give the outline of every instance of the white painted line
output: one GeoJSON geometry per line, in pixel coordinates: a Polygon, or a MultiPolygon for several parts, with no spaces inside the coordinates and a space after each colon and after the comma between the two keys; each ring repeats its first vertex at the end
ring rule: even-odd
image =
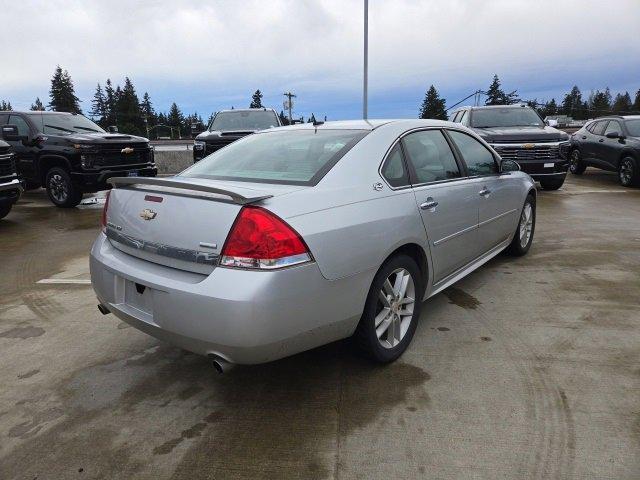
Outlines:
{"type": "Polygon", "coordinates": [[[86,285],[90,285],[92,280],[86,279],[67,279],[51,278],[46,279],[42,279],[36,282],[38,284],[67,284],[86,285]]]}

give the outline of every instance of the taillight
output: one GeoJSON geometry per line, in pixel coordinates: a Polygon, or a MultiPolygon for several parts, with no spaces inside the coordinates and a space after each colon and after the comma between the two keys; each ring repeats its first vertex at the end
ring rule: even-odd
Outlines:
{"type": "Polygon", "coordinates": [[[274,214],[263,208],[254,206],[245,206],[241,210],[232,227],[221,253],[221,266],[254,269],[272,269],[284,267],[311,261],[312,257],[306,244],[297,232],[285,222],[274,214]]]}
{"type": "Polygon", "coordinates": [[[103,231],[106,230],[107,222],[107,212],[109,204],[109,200],[111,191],[111,190],[107,191],[105,202],[102,212],[101,220],[101,224],[103,231]]]}

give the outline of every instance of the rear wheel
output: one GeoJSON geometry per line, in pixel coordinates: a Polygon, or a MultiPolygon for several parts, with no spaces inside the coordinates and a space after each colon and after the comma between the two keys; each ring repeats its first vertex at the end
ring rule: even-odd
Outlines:
{"type": "Polygon", "coordinates": [[[622,186],[628,187],[635,186],[640,184],[640,169],[637,162],[633,158],[629,157],[624,157],[621,161],[619,165],[619,180],[622,186]]]}
{"type": "Polygon", "coordinates": [[[532,243],[535,229],[536,209],[536,201],[534,196],[530,194],[526,198],[520,217],[517,228],[512,241],[508,248],[508,252],[512,255],[517,256],[524,256],[529,250],[532,243]]]}
{"type": "Polygon", "coordinates": [[[12,204],[7,204],[9,205],[0,205],[0,219],[1,219],[7,216],[11,210],[12,208],[12,204]]]}
{"type": "Polygon", "coordinates": [[[560,188],[563,184],[565,180],[565,177],[563,177],[559,179],[556,178],[552,179],[546,179],[540,180],[541,187],[545,190],[556,190],[560,188]]]}
{"type": "Polygon", "coordinates": [[[389,363],[397,359],[406,349],[410,343],[415,332],[420,313],[424,288],[420,271],[415,261],[409,256],[400,254],[387,261],[376,274],[368,295],[364,311],[354,337],[357,345],[363,352],[376,361],[383,363],[389,363]]]}
{"type": "Polygon", "coordinates": [[[82,192],[74,185],[68,172],[60,167],[53,167],[47,172],[45,185],[49,199],[58,207],[67,208],[71,208],[77,206],[80,202],[82,198],[82,192]]]}
{"type": "Polygon", "coordinates": [[[570,164],[569,169],[572,174],[580,175],[586,170],[586,166],[582,160],[580,151],[577,149],[571,150],[570,159],[570,164]]]}

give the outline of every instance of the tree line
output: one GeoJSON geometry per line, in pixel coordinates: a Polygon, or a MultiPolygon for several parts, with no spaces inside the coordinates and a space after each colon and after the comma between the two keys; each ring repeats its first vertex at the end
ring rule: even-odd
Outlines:
{"type": "MultiPolygon", "coordinates": [[[[585,98],[579,88],[574,85],[569,92],[565,94],[559,103],[554,97],[550,101],[540,102],[536,99],[523,100],[519,96],[516,89],[507,93],[502,87],[498,75],[494,75],[493,80],[486,91],[478,91],[474,93],[486,96],[484,105],[507,105],[519,103],[525,103],[536,109],[543,118],[556,115],[566,115],[578,120],[582,120],[610,114],[640,114],[640,89],[636,92],[633,101],[629,92],[619,92],[613,97],[608,86],[603,90],[596,90],[592,92],[585,98]]],[[[419,118],[426,118],[447,120],[449,111],[446,107],[446,100],[441,97],[435,87],[431,85],[427,91],[419,110],[419,118]]]]}

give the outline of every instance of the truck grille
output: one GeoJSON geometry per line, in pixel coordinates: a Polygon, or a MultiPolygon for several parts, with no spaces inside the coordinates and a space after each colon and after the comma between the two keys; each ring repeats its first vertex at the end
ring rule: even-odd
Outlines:
{"type": "Polygon", "coordinates": [[[0,154],[0,177],[12,175],[16,173],[15,162],[14,156],[11,152],[7,154],[0,154]]]}
{"type": "Polygon", "coordinates": [[[148,147],[138,147],[127,145],[124,145],[113,148],[103,149],[95,153],[88,153],[83,155],[90,161],[93,168],[102,168],[114,166],[145,164],[151,162],[153,158],[148,147]],[[133,148],[134,151],[130,153],[123,153],[122,150],[126,148],[133,148]]]}
{"type": "Polygon", "coordinates": [[[532,148],[524,148],[519,146],[515,147],[509,146],[510,147],[497,145],[493,148],[498,152],[502,159],[518,161],[527,160],[543,160],[556,159],[560,158],[560,149],[558,145],[549,146],[537,145],[532,148]]]}

